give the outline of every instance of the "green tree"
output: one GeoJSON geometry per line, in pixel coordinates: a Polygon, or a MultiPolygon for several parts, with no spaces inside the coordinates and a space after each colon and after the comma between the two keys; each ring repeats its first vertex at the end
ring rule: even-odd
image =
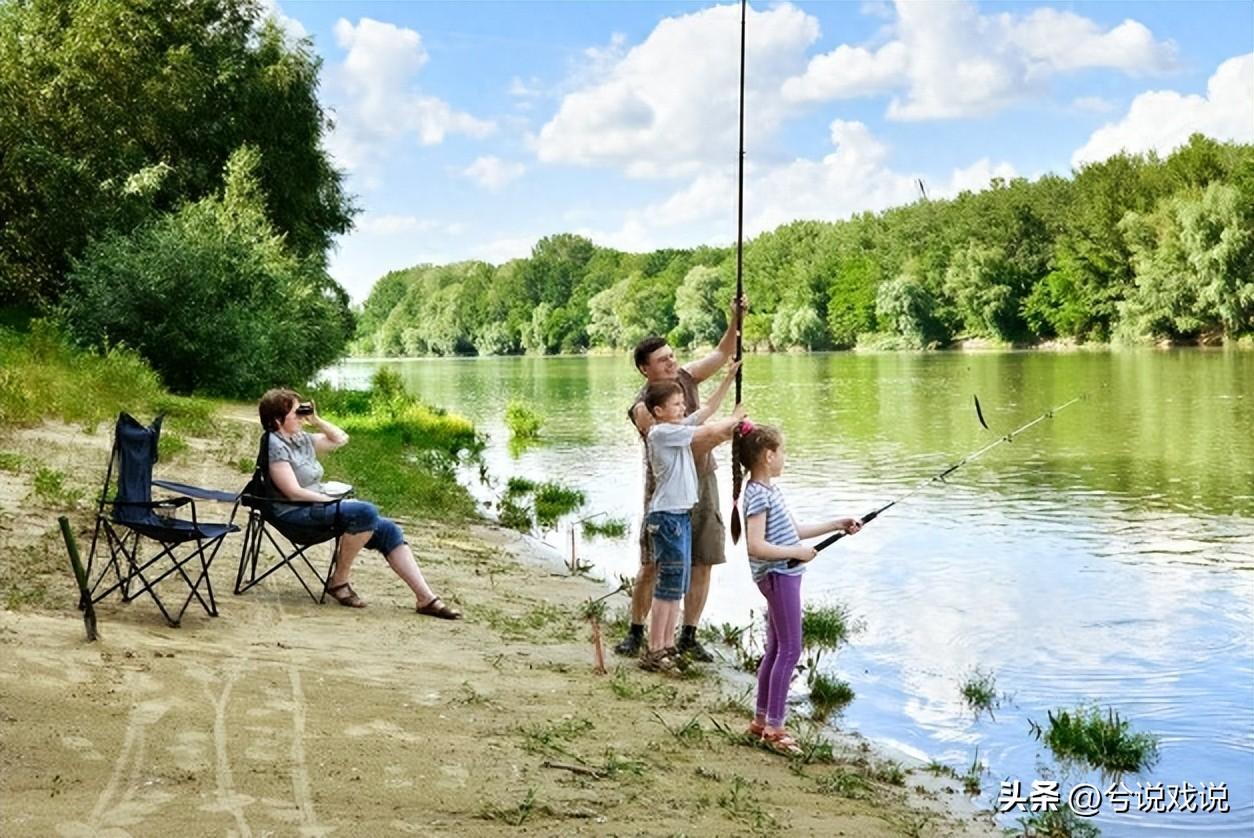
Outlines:
{"type": "Polygon", "coordinates": [[[1234,337],[1254,330],[1254,236],[1248,218],[1242,217],[1240,195],[1235,187],[1215,182],[1200,192],[1195,189],[1169,198],[1150,216],[1129,213],[1122,224],[1132,246],[1136,289],[1121,308],[1124,319],[1120,331],[1128,337],[1204,337],[1215,334],[1234,337]]]}
{"type": "Polygon", "coordinates": [[[921,348],[936,340],[938,333],[932,313],[935,307],[934,299],[925,287],[920,275],[920,268],[917,262],[908,262],[896,277],[880,285],[876,300],[876,314],[880,322],[887,324],[897,336],[903,340],[906,346],[921,348]]]}
{"type": "Polygon", "coordinates": [[[675,297],[675,312],[677,324],[670,337],[672,344],[679,346],[705,345],[717,343],[727,327],[726,301],[723,294],[723,285],[719,269],[712,267],[699,265],[690,269],[677,289],[675,297]]]}
{"type": "Polygon", "coordinates": [[[259,153],[245,146],[229,159],[223,195],[205,198],[146,224],[131,234],[114,233],[93,244],[74,266],[61,313],[71,334],[84,345],[124,344],[140,352],[172,389],[182,392],[200,390],[238,398],[253,398],[270,386],[304,384],[315,372],[338,357],[354,327],[345,292],[328,277],[318,261],[293,254],[266,217],[257,172],[259,153]]]}
{"type": "Polygon", "coordinates": [[[876,295],[881,279],[879,264],[863,254],[846,262],[833,272],[833,277],[828,287],[827,324],[833,341],[837,347],[846,348],[856,344],[858,335],[873,331],[875,327],[875,315],[876,295]]]}
{"type": "Polygon", "coordinates": [[[1017,271],[1000,248],[984,246],[971,242],[955,254],[945,275],[945,292],[954,300],[965,327],[972,334],[1004,340],[1012,340],[1022,332],[1022,324],[1018,314],[1021,302],[1022,283],[1017,271]]]}
{"type": "Polygon", "coordinates": [[[72,260],[84,253],[90,240],[129,231],[160,214],[217,193],[223,167],[235,149],[248,144],[261,152],[255,172],[267,217],[299,258],[321,262],[332,237],[349,229],[354,209],[321,143],[328,121],[316,97],[320,63],[307,40],[293,41],[265,17],[261,3],[250,0],[36,0],[0,2],[0,216],[0,296],[46,304],[57,298],[72,260]]]}

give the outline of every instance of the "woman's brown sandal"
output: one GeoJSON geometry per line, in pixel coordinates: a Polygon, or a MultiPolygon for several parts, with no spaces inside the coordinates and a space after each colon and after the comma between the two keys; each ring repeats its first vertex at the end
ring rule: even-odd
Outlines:
{"type": "Polygon", "coordinates": [[[366,601],[359,596],[353,590],[348,582],[339,585],[326,587],[325,590],[336,602],[343,606],[355,608],[362,608],[366,607],[366,601]]]}
{"type": "Polygon", "coordinates": [[[453,620],[461,619],[462,613],[445,605],[439,596],[435,596],[429,602],[424,605],[415,607],[418,614],[435,617],[440,619],[453,620]]]}

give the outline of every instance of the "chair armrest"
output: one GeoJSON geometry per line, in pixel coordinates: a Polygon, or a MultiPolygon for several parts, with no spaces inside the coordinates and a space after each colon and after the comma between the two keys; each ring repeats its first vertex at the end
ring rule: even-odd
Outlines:
{"type": "Polygon", "coordinates": [[[188,497],[177,497],[148,502],[119,500],[115,499],[107,502],[115,506],[126,506],[155,509],[156,508],[175,508],[190,504],[194,505],[194,501],[188,497]]]}

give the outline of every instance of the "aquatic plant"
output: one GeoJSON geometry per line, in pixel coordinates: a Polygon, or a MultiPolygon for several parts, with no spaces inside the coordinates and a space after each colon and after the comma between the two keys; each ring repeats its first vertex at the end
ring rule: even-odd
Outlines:
{"type": "Polygon", "coordinates": [[[537,525],[542,529],[553,529],[561,517],[578,509],[586,500],[583,492],[563,485],[554,481],[536,482],[524,477],[515,476],[508,479],[505,491],[499,505],[499,517],[502,524],[523,531],[530,531],[537,525]]]}
{"type": "Polygon", "coordinates": [[[595,518],[588,518],[581,522],[583,535],[587,537],[622,538],[628,533],[628,520],[619,518],[606,518],[602,520],[595,518]]]}
{"type": "Polygon", "coordinates": [[[802,643],[807,655],[799,667],[806,673],[806,682],[811,692],[811,699],[816,718],[822,719],[838,708],[843,708],[853,697],[853,691],[848,683],[825,675],[820,671],[820,662],[824,651],[834,651],[847,641],[851,633],[860,629],[860,624],[852,619],[846,605],[815,605],[804,607],[802,618],[802,643]]]}
{"type": "Polygon", "coordinates": [[[1048,728],[1044,729],[1034,721],[1030,721],[1030,729],[1034,736],[1045,743],[1058,759],[1082,762],[1108,775],[1140,772],[1152,766],[1158,759],[1158,740],[1153,734],[1132,732],[1130,723],[1110,707],[1104,712],[1095,705],[1071,710],[1048,711],[1048,728]]]}
{"type": "Polygon", "coordinates": [[[846,606],[842,605],[809,605],[804,608],[802,618],[802,629],[803,643],[806,648],[820,651],[837,649],[847,641],[850,635],[859,629],[859,625],[852,619],[846,606]]]}
{"type": "Polygon", "coordinates": [[[537,439],[540,435],[540,431],[545,417],[524,401],[515,399],[508,403],[505,414],[505,424],[510,429],[512,439],[537,439]]]}
{"type": "Polygon", "coordinates": [[[1080,817],[1064,802],[1057,809],[1041,811],[1019,819],[1025,838],[1098,838],[1100,831],[1095,825],[1080,817]]]}
{"type": "Polygon", "coordinates": [[[996,693],[994,673],[981,671],[977,666],[966,678],[960,686],[960,691],[967,705],[978,715],[982,712],[987,712],[992,716],[993,710],[1000,706],[996,693]]]}
{"type": "Polygon", "coordinates": [[[979,750],[977,745],[972,762],[965,773],[959,778],[963,784],[964,792],[969,796],[974,797],[980,794],[981,786],[981,781],[985,770],[983,765],[979,759],[979,750]]]}
{"type": "Polygon", "coordinates": [[[825,719],[834,712],[843,708],[854,699],[854,691],[848,682],[820,673],[815,673],[813,677],[809,682],[811,703],[814,717],[818,720],[825,719]]]}

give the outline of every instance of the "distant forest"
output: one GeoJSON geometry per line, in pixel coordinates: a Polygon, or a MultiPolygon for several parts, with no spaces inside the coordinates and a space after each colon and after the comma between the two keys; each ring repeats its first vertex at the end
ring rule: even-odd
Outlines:
{"type": "MultiPolygon", "coordinates": [[[[839,222],[795,221],[752,239],[744,247],[744,281],[752,308],[743,328],[746,347],[762,350],[940,347],[970,339],[1029,345],[1047,340],[1227,342],[1254,336],[1254,146],[1222,143],[1196,135],[1169,156],[1123,154],[1081,168],[1069,178],[1047,175],[1035,181],[995,179],[988,189],[947,200],[928,200],[839,222]]],[[[713,343],[724,330],[735,283],[735,247],[703,247],[633,254],[605,248],[575,234],[556,234],[538,241],[530,256],[497,266],[477,261],[396,270],[379,279],[360,312],[351,351],[359,355],[543,354],[626,349],[648,334],[664,334],[679,348],[713,343]]]]}

